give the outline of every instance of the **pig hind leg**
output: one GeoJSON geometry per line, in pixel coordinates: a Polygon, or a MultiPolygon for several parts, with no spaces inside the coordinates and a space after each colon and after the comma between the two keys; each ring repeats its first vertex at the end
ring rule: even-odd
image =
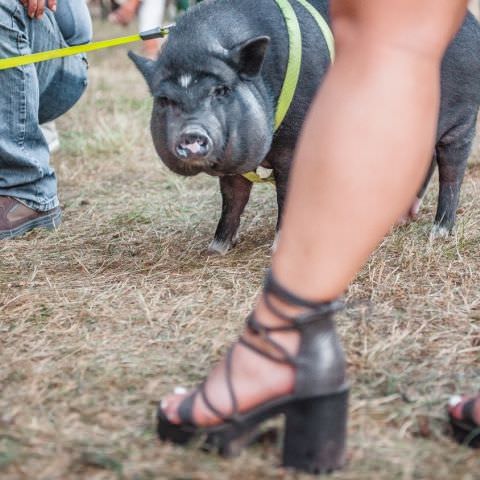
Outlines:
{"type": "Polygon", "coordinates": [[[240,218],[249,199],[252,186],[252,183],[240,175],[234,176],[226,176],[220,178],[220,186],[222,198],[222,213],[213,239],[208,248],[209,253],[224,255],[237,243],[237,234],[240,222],[240,218]]]}
{"type": "Polygon", "coordinates": [[[437,210],[432,233],[432,238],[443,237],[448,236],[454,228],[460,192],[475,132],[476,116],[476,111],[469,122],[464,124],[462,127],[448,133],[445,139],[440,139],[436,147],[436,156],[439,169],[439,192],[437,210]]]}

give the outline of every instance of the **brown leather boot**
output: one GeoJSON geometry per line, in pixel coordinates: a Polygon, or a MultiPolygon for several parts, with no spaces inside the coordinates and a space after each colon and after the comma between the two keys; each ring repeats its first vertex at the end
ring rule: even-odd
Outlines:
{"type": "Polygon", "coordinates": [[[0,196],[0,239],[17,237],[35,228],[42,227],[51,230],[57,228],[61,221],[61,211],[59,207],[43,212],[36,211],[24,205],[24,204],[12,197],[0,196]]]}

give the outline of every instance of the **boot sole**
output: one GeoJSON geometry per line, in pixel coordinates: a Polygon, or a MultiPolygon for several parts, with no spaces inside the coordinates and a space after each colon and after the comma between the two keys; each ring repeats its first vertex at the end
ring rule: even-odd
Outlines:
{"type": "Polygon", "coordinates": [[[0,239],[10,239],[15,238],[24,234],[33,229],[38,228],[44,228],[48,230],[53,230],[57,229],[61,222],[62,215],[60,210],[59,210],[50,214],[42,216],[24,223],[14,229],[9,230],[0,232],[0,239]]]}

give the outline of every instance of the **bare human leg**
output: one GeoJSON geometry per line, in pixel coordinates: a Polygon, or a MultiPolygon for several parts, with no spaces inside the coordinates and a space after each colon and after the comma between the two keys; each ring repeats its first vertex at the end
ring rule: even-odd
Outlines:
{"type": "MultiPolygon", "coordinates": [[[[300,297],[314,301],[329,301],[341,295],[383,236],[413,201],[431,161],[439,100],[439,74],[442,55],[465,15],[467,0],[364,0],[332,0],[332,19],[337,47],[336,60],[312,106],[297,150],[280,240],[273,261],[273,270],[280,284],[300,297]]],[[[244,412],[270,399],[291,393],[294,387],[296,370],[289,365],[274,363],[239,344],[233,350],[231,375],[240,413],[244,412]]],[[[215,407],[227,415],[234,407],[225,378],[225,360],[209,374],[206,386],[208,396],[215,399],[215,407]]],[[[193,405],[193,417],[197,426],[217,425],[220,421],[198,394],[193,405]]],[[[300,343],[298,333],[277,331],[269,335],[291,354],[296,354],[300,343]]],[[[163,400],[162,408],[171,423],[181,423],[177,408],[186,395],[176,393],[163,400]]],[[[256,317],[265,325],[272,327],[283,325],[282,320],[268,309],[262,296],[255,309],[256,317]]],[[[243,336],[265,352],[272,349],[267,342],[247,331],[243,336]]],[[[303,309],[279,300],[277,304],[284,314],[297,314],[303,309]]]]}
{"type": "Polygon", "coordinates": [[[119,24],[124,26],[128,26],[134,19],[140,4],[142,0],[128,0],[119,7],[119,8],[111,13],[108,17],[110,22],[119,24]]]}

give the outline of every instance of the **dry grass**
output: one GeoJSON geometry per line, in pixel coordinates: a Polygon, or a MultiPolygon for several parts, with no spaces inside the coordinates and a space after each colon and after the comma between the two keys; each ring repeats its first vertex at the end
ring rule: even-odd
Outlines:
{"type": "MultiPolygon", "coordinates": [[[[147,127],[150,104],[143,84],[121,49],[91,55],[90,89],[79,105],[60,121],[63,149],[53,160],[59,176],[64,213],[63,227],[56,233],[35,232],[20,240],[0,243],[0,476],[2,480],[21,479],[207,479],[300,478],[277,469],[278,451],[275,447],[255,447],[231,462],[192,449],[185,450],[157,443],[153,429],[154,403],[174,385],[197,382],[239,331],[268,265],[276,211],[273,193],[268,187],[257,187],[243,222],[241,245],[225,258],[206,257],[205,251],[220,211],[216,180],[205,177],[182,179],[168,172],[155,157],[147,127]]],[[[350,464],[332,479],[480,479],[478,454],[454,445],[446,434],[445,401],[453,391],[479,389],[480,324],[480,166],[478,145],[465,181],[457,237],[430,245],[427,238],[436,196],[431,192],[418,222],[399,229],[386,239],[348,292],[349,308],[339,317],[339,327],[344,338],[353,383],[349,443],[350,464]]]]}

